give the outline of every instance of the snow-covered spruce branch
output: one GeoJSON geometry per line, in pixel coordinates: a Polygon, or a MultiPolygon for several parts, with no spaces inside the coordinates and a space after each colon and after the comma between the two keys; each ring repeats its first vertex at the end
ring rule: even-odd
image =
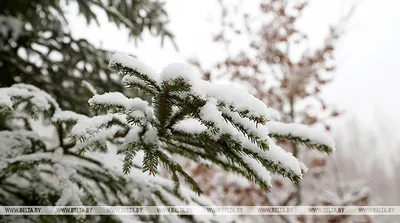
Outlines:
{"type": "MultiPolygon", "coordinates": [[[[209,200],[183,187],[177,188],[173,181],[158,177],[143,175],[141,165],[131,159],[130,175],[124,175],[121,171],[122,161],[116,153],[114,144],[126,144],[113,139],[118,139],[120,134],[124,135],[123,129],[127,126],[126,121],[117,115],[107,116],[98,116],[92,118],[69,111],[61,111],[57,103],[46,93],[32,86],[19,84],[8,88],[0,88],[0,143],[0,206],[20,205],[130,205],[173,206],[196,205],[213,205],[209,200]],[[85,129],[87,133],[92,133],[93,137],[85,138],[85,143],[69,142],[51,146],[29,126],[19,124],[14,117],[23,117],[27,119],[40,118],[51,126],[62,130],[63,135],[59,136],[63,142],[69,141],[67,136],[72,128],[78,123],[82,126],[88,119],[96,128],[92,132],[85,129]],[[100,125],[108,121],[114,124],[110,129],[108,125],[100,125]],[[80,154],[82,150],[88,151],[84,154],[80,154]]],[[[6,222],[23,220],[35,222],[66,222],[80,220],[87,222],[99,222],[101,217],[108,222],[121,222],[118,216],[28,216],[7,216],[1,220],[6,222]]],[[[137,216],[140,222],[186,222],[181,217],[172,216],[137,216]]],[[[214,216],[184,216],[192,222],[229,222],[219,220],[214,216]]],[[[171,161],[171,165],[176,165],[171,161]]]]}
{"type": "Polygon", "coordinates": [[[321,132],[316,129],[312,129],[301,124],[290,124],[275,122],[269,122],[267,125],[269,132],[269,136],[278,140],[287,140],[291,141],[296,144],[302,144],[325,153],[330,154],[333,152],[335,147],[333,139],[327,135],[321,132]]]}
{"type": "MultiPolygon", "coordinates": [[[[277,145],[274,139],[287,140],[308,145],[313,148],[330,153],[334,148],[328,136],[320,132],[316,133],[305,126],[279,123],[279,114],[259,100],[244,90],[228,85],[217,85],[201,80],[200,75],[196,69],[186,64],[172,64],[168,66],[159,74],[142,62],[133,57],[123,53],[115,53],[110,62],[109,67],[121,75],[124,85],[128,87],[135,87],[145,91],[152,96],[151,104],[137,98],[131,99],[117,92],[106,93],[92,97],[89,101],[90,107],[99,112],[107,112],[106,117],[118,116],[125,120],[124,132],[121,136],[123,143],[118,150],[125,155],[124,172],[129,171],[131,161],[138,151],[144,151],[144,156],[142,166],[144,170],[153,175],[157,172],[157,168],[160,162],[170,171],[177,187],[181,176],[197,193],[201,192],[195,181],[183,171],[181,166],[171,158],[169,154],[178,154],[193,160],[207,160],[218,165],[227,170],[236,172],[255,182],[265,189],[271,188],[271,181],[270,172],[282,175],[297,183],[302,179],[303,167],[297,158],[277,145]]],[[[110,126],[109,119],[98,122],[100,116],[96,116],[83,123],[78,122],[71,132],[74,139],[82,139],[96,137],[92,130],[100,131],[99,127],[110,126]]]]}
{"type": "Polygon", "coordinates": [[[50,95],[43,91],[31,85],[21,84],[16,84],[11,87],[7,88],[0,88],[0,110],[3,114],[7,111],[18,107],[19,106],[25,106],[25,111],[29,112],[30,117],[37,119],[39,115],[43,115],[48,116],[55,112],[59,108],[56,102],[50,95]]]}

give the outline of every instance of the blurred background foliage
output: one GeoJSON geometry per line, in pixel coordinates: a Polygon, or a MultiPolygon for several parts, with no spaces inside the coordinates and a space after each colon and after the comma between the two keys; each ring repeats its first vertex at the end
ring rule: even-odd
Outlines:
{"type": "Polygon", "coordinates": [[[129,30],[129,36],[136,41],[141,39],[144,32],[148,32],[155,36],[159,36],[163,44],[165,37],[172,40],[173,34],[167,29],[168,17],[163,3],[147,0],[34,0],[30,1],[20,0],[0,1],[0,86],[6,87],[19,82],[35,85],[54,96],[63,109],[73,110],[80,113],[89,114],[87,102],[89,91],[80,83],[85,80],[94,85],[99,92],[112,91],[122,91],[123,89],[117,76],[111,74],[107,67],[111,52],[96,47],[86,39],[80,38],[75,38],[72,34],[65,15],[69,4],[77,4],[79,12],[77,16],[83,16],[88,24],[93,22],[98,23],[98,12],[105,12],[109,21],[116,26],[129,30]]]}

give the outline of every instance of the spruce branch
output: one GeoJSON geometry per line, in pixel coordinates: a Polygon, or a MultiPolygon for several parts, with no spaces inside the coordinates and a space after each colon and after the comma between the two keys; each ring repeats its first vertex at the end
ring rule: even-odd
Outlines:
{"type": "Polygon", "coordinates": [[[270,137],[278,140],[291,142],[297,145],[301,144],[328,154],[331,154],[334,150],[334,142],[331,138],[317,130],[300,124],[291,124],[276,122],[269,122],[267,125],[270,137]]]}
{"type": "Polygon", "coordinates": [[[161,89],[157,82],[144,73],[143,73],[137,69],[122,65],[122,63],[119,63],[115,61],[111,60],[109,64],[109,68],[114,71],[116,71],[119,75],[123,76],[127,75],[132,76],[138,77],[137,78],[145,83],[148,89],[144,88],[140,90],[143,90],[149,93],[156,93],[161,91],[161,89]]]}
{"type": "MultiPolygon", "coordinates": [[[[25,204],[45,206],[64,205],[95,205],[101,203],[105,203],[109,205],[139,205],[153,204],[153,206],[202,204],[197,196],[201,191],[196,183],[173,158],[169,156],[168,151],[164,147],[173,137],[169,130],[164,134],[159,134],[161,126],[151,117],[153,113],[139,107],[134,112],[130,109],[113,110],[119,103],[114,103],[108,108],[117,113],[89,117],[69,111],[56,110],[51,117],[43,116],[47,125],[53,126],[58,133],[60,143],[57,148],[49,149],[43,138],[35,134],[32,129],[25,126],[25,130],[16,130],[6,125],[15,117],[15,113],[23,112],[32,108],[27,106],[15,106],[11,103],[10,115],[3,116],[5,125],[0,131],[0,138],[5,147],[3,156],[0,157],[0,190],[4,192],[0,196],[0,204],[5,205],[25,204]],[[108,150],[117,150],[125,159],[125,164],[121,161],[122,173],[113,170],[105,160],[111,159],[115,162],[119,162],[119,157],[113,160],[111,151],[97,151],[102,146],[108,150]],[[157,169],[158,161],[174,172],[172,182],[157,176],[145,176],[142,172],[147,171],[152,175],[157,175],[157,169]],[[145,117],[146,123],[128,122],[128,116],[136,118],[141,115],[145,117]],[[142,166],[132,159],[140,152],[144,152],[144,158],[142,166]],[[185,189],[178,181],[183,178],[187,185],[190,185],[192,190],[185,189]],[[16,180],[27,182],[22,185],[10,183],[16,180]],[[80,153],[80,148],[85,148],[86,153],[80,153]],[[72,139],[70,143],[64,143],[68,138],[72,139]],[[139,200],[138,195],[143,196],[139,200]]],[[[155,218],[140,217],[144,221],[160,221],[171,220],[169,216],[159,216],[155,218]]],[[[7,89],[6,97],[13,103],[21,103],[8,95],[16,89],[7,89]]],[[[61,216],[56,220],[63,221],[72,221],[83,220],[61,216]]],[[[114,218],[104,218],[100,216],[101,220],[114,222],[114,218]]],[[[93,217],[87,216],[84,221],[94,221],[93,217]]],[[[41,103],[46,108],[52,108],[45,103],[41,103]]],[[[31,104],[39,105],[40,99],[31,104]]],[[[198,219],[188,217],[196,223],[198,219]]],[[[0,88],[0,97],[2,92],[5,88],[0,88]]],[[[46,112],[45,108],[37,111],[46,112]]]]}
{"type": "Polygon", "coordinates": [[[310,148],[318,150],[322,152],[324,152],[330,155],[334,150],[332,147],[322,144],[317,143],[309,139],[301,138],[303,137],[295,136],[290,134],[286,135],[280,134],[271,133],[268,135],[272,138],[283,141],[289,141],[297,145],[304,145],[309,147],[310,148]]]}
{"type": "Polygon", "coordinates": [[[157,173],[159,157],[157,154],[157,149],[149,146],[150,147],[144,148],[144,155],[142,169],[143,167],[143,172],[148,172],[150,176],[151,175],[155,176],[157,173]]]}
{"type": "Polygon", "coordinates": [[[168,66],[159,74],[135,58],[126,54],[116,53],[110,61],[110,68],[125,76],[126,81],[134,82],[141,86],[152,90],[151,104],[145,103],[136,98],[131,100],[120,93],[114,92],[94,96],[89,102],[94,109],[105,109],[115,114],[97,116],[79,121],[71,131],[72,137],[86,141],[100,134],[98,131],[118,125],[124,128],[119,147],[119,152],[124,155],[123,173],[128,173],[133,166],[133,158],[139,151],[144,153],[141,170],[155,176],[160,162],[170,172],[174,183],[174,191],[178,191],[180,176],[196,192],[202,192],[197,184],[169,154],[178,154],[194,161],[207,160],[220,166],[224,169],[238,173],[267,190],[271,189],[270,173],[276,173],[288,178],[295,183],[299,183],[303,176],[301,164],[297,158],[276,145],[275,139],[294,140],[314,147],[321,150],[326,150],[318,138],[309,137],[310,141],[306,140],[310,133],[297,126],[275,122],[279,115],[255,97],[246,92],[228,87],[215,86],[207,82],[197,79],[196,72],[186,65],[174,64],[168,66]]]}

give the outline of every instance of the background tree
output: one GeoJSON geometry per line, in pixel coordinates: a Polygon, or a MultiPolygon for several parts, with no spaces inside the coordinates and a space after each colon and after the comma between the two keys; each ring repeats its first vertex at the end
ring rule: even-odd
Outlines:
{"type": "Polygon", "coordinates": [[[84,16],[88,22],[98,22],[96,10],[104,11],[110,22],[117,26],[128,29],[130,37],[136,40],[141,38],[142,33],[147,31],[162,38],[171,38],[172,34],[165,28],[168,21],[167,15],[163,8],[164,4],[157,1],[145,0],[56,0],[52,1],[44,0],[12,0],[14,1],[0,1],[0,86],[6,87],[18,83],[32,84],[51,94],[60,104],[63,109],[67,109],[87,114],[89,110],[85,97],[80,97],[88,93],[81,84],[82,80],[89,80],[100,92],[112,90],[123,90],[117,77],[107,70],[107,66],[110,54],[105,50],[96,48],[85,39],[78,39],[73,36],[68,26],[68,22],[64,16],[68,4],[77,4],[79,11],[78,16],[84,16]]]}
{"type": "MultiPolygon", "coordinates": [[[[334,26],[328,27],[326,39],[315,47],[310,47],[307,34],[299,28],[298,23],[309,1],[272,0],[255,2],[256,9],[250,7],[248,2],[235,3],[219,0],[222,9],[221,30],[214,37],[215,42],[224,46],[227,56],[210,68],[202,68],[206,79],[211,80],[228,79],[244,85],[258,98],[280,112],[284,121],[320,126],[324,123],[326,131],[331,129],[327,123],[331,118],[339,116],[339,112],[333,106],[329,106],[320,95],[321,89],[327,84],[332,81],[335,69],[335,49],[353,9],[334,26]]],[[[327,161],[324,155],[301,145],[283,143],[295,156],[304,161],[308,169],[305,183],[295,185],[285,182],[279,177],[274,177],[273,184],[276,189],[271,193],[267,193],[233,176],[227,176],[197,165],[192,165],[192,171],[196,178],[207,183],[210,196],[217,202],[245,205],[317,205],[322,203],[315,195],[325,190],[336,176],[327,167],[327,161]],[[228,199],[220,197],[221,191],[232,194],[228,199]],[[221,189],[217,187],[223,185],[221,189]]],[[[306,221],[305,217],[300,216],[292,221],[306,221]]],[[[201,61],[192,60],[194,64],[201,67],[201,61]]],[[[280,216],[281,220],[290,221],[290,217],[280,216]]],[[[337,185],[337,187],[347,187],[347,185],[337,185]]],[[[369,194],[364,193],[360,200],[369,194]]]]}

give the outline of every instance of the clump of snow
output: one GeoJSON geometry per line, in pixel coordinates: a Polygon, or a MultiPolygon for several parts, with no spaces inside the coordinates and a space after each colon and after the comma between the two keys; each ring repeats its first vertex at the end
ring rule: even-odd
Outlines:
{"type": "Polygon", "coordinates": [[[96,145],[98,148],[100,144],[101,145],[106,146],[106,142],[111,139],[114,138],[115,134],[119,132],[120,131],[125,130],[120,126],[112,126],[111,128],[107,129],[100,129],[91,137],[83,142],[77,143],[75,147],[74,146],[75,151],[79,151],[83,149],[89,148],[93,145],[96,145]]]}
{"type": "Polygon", "coordinates": [[[68,205],[79,206],[83,205],[80,199],[80,197],[84,195],[83,194],[81,190],[79,188],[76,183],[72,182],[71,179],[76,173],[76,170],[72,168],[60,165],[61,164],[56,164],[52,166],[55,168],[55,171],[60,181],[59,183],[59,187],[61,191],[61,195],[59,199],[56,203],[56,206],[63,206],[68,205]]]}
{"type": "Polygon", "coordinates": [[[88,118],[89,117],[70,111],[58,111],[53,115],[52,120],[54,122],[60,122],[73,121],[77,121],[88,118]]]}
{"type": "Polygon", "coordinates": [[[2,145],[2,148],[9,148],[5,150],[3,150],[0,154],[0,161],[5,161],[11,158],[14,158],[22,154],[23,154],[25,148],[31,148],[32,144],[31,140],[40,140],[39,136],[36,134],[30,131],[22,130],[19,130],[15,131],[0,131],[0,141],[2,145]]]}
{"type": "Polygon", "coordinates": [[[95,95],[91,98],[88,101],[89,105],[97,104],[112,105],[116,105],[124,107],[127,109],[128,109],[131,99],[128,98],[121,93],[119,92],[109,92],[101,95],[95,95]]]}
{"type": "Polygon", "coordinates": [[[142,131],[142,127],[138,127],[136,126],[134,127],[129,129],[129,131],[125,137],[124,140],[123,144],[119,147],[120,152],[121,151],[125,150],[130,143],[132,143],[136,142],[140,140],[140,136],[139,135],[140,131],[142,131]]]}
{"type": "Polygon", "coordinates": [[[207,92],[210,86],[210,83],[201,79],[201,75],[202,76],[200,72],[197,68],[192,65],[183,63],[172,63],[163,69],[160,75],[163,82],[164,81],[171,81],[176,79],[181,78],[186,82],[191,85],[191,93],[202,98],[206,98],[207,92]]]}
{"type": "Polygon", "coordinates": [[[322,131],[301,124],[293,123],[285,124],[287,123],[273,122],[268,122],[267,125],[269,132],[279,134],[296,136],[305,139],[310,139],[310,140],[320,144],[325,145],[329,147],[333,150],[335,149],[335,145],[334,141],[330,135],[322,131]]]}
{"type": "Polygon", "coordinates": [[[87,118],[79,121],[71,130],[70,134],[73,136],[84,137],[92,136],[100,130],[98,129],[104,128],[110,122],[114,119],[116,119],[122,122],[126,122],[126,119],[124,115],[116,114],[107,114],[105,115],[99,115],[91,118],[87,118]]]}
{"type": "Polygon", "coordinates": [[[174,130],[184,132],[191,134],[198,134],[207,130],[207,127],[202,124],[198,119],[188,118],[189,119],[185,119],[178,122],[174,125],[172,127],[174,130]]]}
{"type": "Polygon", "coordinates": [[[259,148],[258,146],[242,135],[237,135],[237,136],[240,141],[245,148],[250,150],[262,158],[273,162],[280,165],[281,166],[289,172],[293,172],[295,174],[299,176],[301,176],[301,170],[300,166],[299,161],[292,153],[286,151],[280,147],[275,144],[276,143],[271,140],[273,139],[268,138],[268,141],[269,149],[265,151],[259,148]]]}
{"type": "Polygon", "coordinates": [[[0,99],[6,105],[11,106],[10,101],[12,102],[15,98],[19,98],[28,101],[33,105],[35,110],[48,110],[53,106],[57,111],[59,108],[57,102],[47,93],[34,86],[25,84],[15,84],[8,88],[1,88],[0,99]]]}
{"type": "Polygon", "coordinates": [[[124,77],[123,75],[122,81],[122,85],[127,86],[128,86],[132,84],[139,84],[143,86],[146,86],[146,83],[142,80],[138,78],[135,76],[129,75],[125,75],[124,77]]]}
{"type": "Polygon", "coordinates": [[[195,84],[196,81],[201,79],[201,75],[199,71],[196,68],[189,64],[183,63],[172,63],[163,69],[160,76],[163,81],[168,81],[173,80],[178,78],[182,78],[187,82],[195,84]]]}
{"type": "Polygon", "coordinates": [[[269,145],[269,150],[265,151],[266,156],[270,159],[274,160],[284,167],[285,167],[290,170],[291,170],[297,175],[301,176],[301,169],[299,161],[292,153],[286,151],[272,142],[270,142],[269,145]]]}
{"type": "Polygon", "coordinates": [[[243,89],[236,87],[232,85],[222,84],[213,84],[208,91],[208,96],[216,98],[220,101],[225,102],[232,106],[239,111],[244,111],[248,110],[250,116],[261,117],[267,120],[279,120],[281,115],[275,110],[266,106],[266,104],[243,89]]]}
{"type": "Polygon", "coordinates": [[[12,109],[13,105],[13,104],[10,98],[7,93],[6,93],[4,89],[0,89],[0,107],[7,107],[11,109],[12,109]]]}
{"type": "Polygon", "coordinates": [[[44,159],[49,160],[54,160],[54,155],[50,153],[46,152],[37,152],[37,153],[22,155],[16,157],[11,159],[9,159],[6,161],[7,163],[24,162],[30,162],[39,161],[44,159]]]}
{"type": "Polygon", "coordinates": [[[234,122],[239,124],[243,126],[248,132],[253,134],[261,139],[267,139],[268,133],[268,129],[265,125],[261,124],[257,124],[253,121],[245,117],[241,117],[237,112],[232,112],[230,109],[226,108],[221,108],[222,112],[232,118],[234,122]]]}
{"type": "Polygon", "coordinates": [[[272,182],[271,184],[272,178],[272,177],[269,171],[265,169],[265,167],[260,163],[256,160],[247,156],[242,156],[243,160],[248,166],[248,167],[252,169],[255,174],[264,182],[270,187],[272,187],[272,182]]]}
{"type": "MultiPolygon", "coordinates": [[[[231,125],[224,120],[222,116],[222,112],[217,108],[217,100],[214,98],[209,98],[206,103],[201,109],[199,114],[202,119],[203,120],[209,122],[214,123],[217,128],[222,132],[220,133],[226,133],[231,135],[234,136],[238,134],[237,130],[231,125]]],[[[240,142],[240,140],[237,141],[240,142]]]]}
{"type": "Polygon", "coordinates": [[[157,144],[159,140],[158,134],[156,129],[149,125],[148,124],[145,134],[143,136],[143,141],[148,144],[157,144]]]}
{"type": "MultiPolygon", "coordinates": [[[[96,105],[102,105],[113,106],[111,105],[119,106],[125,108],[125,110],[137,110],[143,112],[148,118],[152,118],[153,114],[153,112],[151,108],[146,101],[142,100],[139,98],[133,98],[135,99],[128,98],[121,93],[119,92],[109,92],[101,95],[96,95],[91,98],[88,102],[91,106],[96,105]]],[[[139,114],[138,114],[140,116],[144,116],[139,114]]]]}
{"type": "Polygon", "coordinates": [[[151,67],[139,60],[134,57],[129,55],[130,54],[120,52],[116,52],[112,57],[110,61],[110,64],[120,63],[124,66],[128,67],[135,70],[140,73],[146,75],[152,80],[158,84],[160,83],[160,79],[159,76],[156,71],[154,71],[151,67]]]}
{"type": "Polygon", "coordinates": [[[299,164],[301,169],[301,171],[302,169],[305,174],[308,170],[308,167],[302,162],[299,162],[299,164]]]}

